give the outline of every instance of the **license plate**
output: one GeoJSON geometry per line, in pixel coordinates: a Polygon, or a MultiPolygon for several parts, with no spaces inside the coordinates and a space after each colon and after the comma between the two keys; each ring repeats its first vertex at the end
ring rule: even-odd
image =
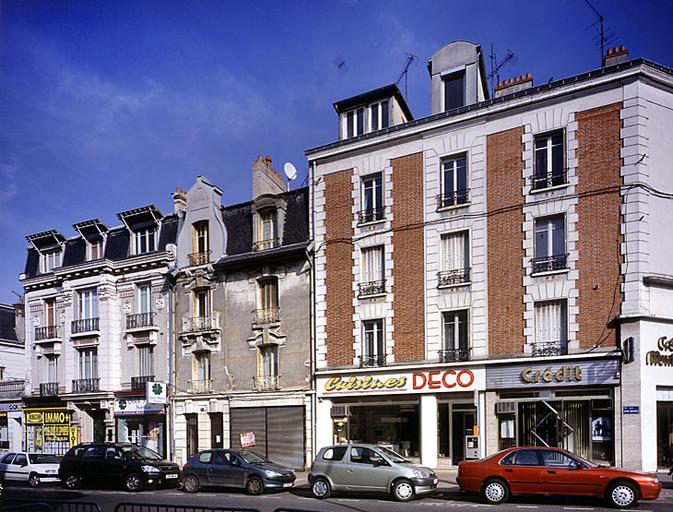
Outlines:
{"type": "Polygon", "coordinates": [[[177,479],[178,477],[178,475],[176,474],[169,474],[164,477],[167,479],[177,479]]]}
{"type": "Polygon", "coordinates": [[[284,482],[283,487],[292,487],[293,484],[291,483],[285,483],[284,482]]]}

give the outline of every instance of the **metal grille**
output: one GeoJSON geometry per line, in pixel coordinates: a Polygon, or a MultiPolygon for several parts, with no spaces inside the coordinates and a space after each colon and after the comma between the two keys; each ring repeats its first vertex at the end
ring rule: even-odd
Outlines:
{"type": "Polygon", "coordinates": [[[469,359],[469,349],[446,349],[444,350],[439,350],[438,353],[440,362],[445,363],[453,362],[468,361],[469,359]]]}
{"type": "Polygon", "coordinates": [[[50,339],[58,339],[58,326],[46,326],[44,327],[39,327],[35,329],[35,341],[50,339]]]}
{"type": "Polygon", "coordinates": [[[77,320],[73,320],[71,324],[71,332],[75,334],[83,332],[96,331],[99,329],[99,317],[90,318],[77,320]]]}
{"type": "Polygon", "coordinates": [[[385,280],[378,280],[376,281],[366,282],[358,284],[359,294],[360,297],[364,297],[374,295],[384,294],[386,292],[385,287],[385,280]]]}
{"type": "Polygon", "coordinates": [[[437,198],[438,209],[451,207],[460,205],[468,203],[469,199],[469,193],[470,189],[465,189],[461,190],[457,190],[451,193],[438,195],[437,198]]]}
{"type": "Polygon", "coordinates": [[[539,190],[553,187],[568,184],[567,173],[567,169],[562,169],[551,173],[535,175],[531,177],[531,182],[532,190],[539,190]]]}
{"type": "Polygon", "coordinates": [[[567,254],[560,254],[556,255],[538,258],[533,258],[531,261],[533,274],[567,269],[567,254]]]}
{"type": "Polygon", "coordinates": [[[553,356],[563,355],[567,354],[567,341],[547,341],[545,342],[538,342],[532,344],[532,355],[536,357],[553,356]]]}
{"type": "Polygon", "coordinates": [[[127,314],[126,319],[126,328],[130,329],[154,326],[154,312],[145,312],[147,313],[127,314]]]}
{"type": "Polygon", "coordinates": [[[78,393],[95,392],[99,391],[99,378],[88,378],[86,379],[76,379],[72,380],[72,390],[74,393],[78,393]]]}
{"type": "Polygon", "coordinates": [[[189,254],[189,260],[191,266],[195,266],[206,265],[210,260],[210,256],[211,252],[209,249],[208,251],[189,254]]]}
{"type": "Polygon", "coordinates": [[[377,208],[373,208],[362,210],[358,212],[358,223],[362,224],[384,220],[385,216],[385,207],[379,207],[377,208]]]}
{"type": "Polygon", "coordinates": [[[446,286],[450,286],[464,283],[468,283],[470,280],[470,268],[455,269],[437,272],[438,284],[439,287],[446,286]]]}
{"type": "Polygon", "coordinates": [[[253,323],[257,325],[273,323],[277,323],[280,322],[280,307],[270,307],[268,308],[255,310],[253,313],[253,323]]]}

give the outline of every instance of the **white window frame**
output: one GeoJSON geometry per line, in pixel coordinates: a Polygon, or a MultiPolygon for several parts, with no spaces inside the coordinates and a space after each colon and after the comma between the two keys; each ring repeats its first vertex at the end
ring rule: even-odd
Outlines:
{"type": "Polygon", "coordinates": [[[98,360],[97,347],[89,347],[87,348],[82,348],[78,349],[78,371],[79,379],[93,379],[98,378],[98,360]]]}
{"type": "Polygon", "coordinates": [[[566,134],[565,130],[561,129],[534,135],[533,146],[533,163],[534,167],[533,172],[533,177],[552,176],[553,172],[553,165],[552,148],[553,150],[552,137],[560,135],[561,137],[561,144],[563,157],[560,172],[564,171],[566,167],[566,150],[567,146],[566,139],[566,134]],[[546,168],[542,174],[537,167],[537,151],[546,150],[546,168]],[[546,138],[546,143],[544,148],[537,149],[537,142],[546,138]]]}
{"type": "Polygon", "coordinates": [[[78,316],[77,320],[83,320],[97,318],[99,313],[98,310],[98,299],[97,288],[89,288],[78,290],[78,316]]]}
{"type": "Polygon", "coordinates": [[[139,314],[152,312],[152,287],[150,283],[141,283],[136,286],[136,312],[139,314]]]}
{"type": "Polygon", "coordinates": [[[463,229],[465,230],[460,230],[442,233],[440,236],[440,270],[445,271],[458,270],[471,268],[471,238],[469,229],[463,229]],[[463,237],[462,247],[463,245],[463,266],[457,266],[454,264],[450,264],[447,252],[447,240],[450,238],[455,238],[458,237],[463,237]]]}
{"type": "MultiPolygon", "coordinates": [[[[555,299],[536,302],[534,304],[534,318],[535,326],[534,343],[541,343],[560,342],[562,345],[568,342],[568,303],[567,299],[555,299]],[[552,306],[555,305],[561,306],[559,310],[561,315],[558,321],[561,331],[559,339],[541,339],[541,332],[544,331],[543,326],[540,325],[542,312],[541,313],[542,308],[552,306]]],[[[547,331],[551,331],[550,326],[547,326],[547,331]]]]}
{"type": "Polygon", "coordinates": [[[210,351],[201,351],[197,352],[193,352],[193,356],[195,361],[194,370],[194,380],[205,382],[211,380],[211,366],[210,351]]]}
{"type": "MultiPolygon", "coordinates": [[[[465,175],[465,191],[470,191],[470,174],[469,170],[470,166],[469,157],[467,151],[447,156],[441,158],[440,163],[440,193],[442,197],[446,196],[446,181],[447,173],[450,171],[454,194],[459,192],[458,184],[459,180],[459,174],[458,161],[463,160],[465,161],[464,171],[465,175]],[[446,165],[452,163],[449,169],[446,165]]],[[[440,204],[440,208],[447,208],[463,206],[470,203],[469,194],[465,202],[456,202],[455,204],[444,206],[440,204]]]]}
{"type": "Polygon", "coordinates": [[[534,221],[534,258],[552,257],[567,254],[567,222],[565,213],[561,213],[535,218],[534,221]],[[559,219],[562,221],[563,229],[563,252],[555,255],[553,246],[554,242],[553,237],[553,221],[559,219]],[[547,246],[545,251],[546,255],[538,255],[538,245],[537,241],[538,225],[544,223],[545,225],[547,235],[547,246]]]}
{"type": "Polygon", "coordinates": [[[367,127],[369,132],[380,130],[389,127],[391,115],[390,105],[391,103],[389,99],[384,99],[379,101],[369,104],[367,108],[368,114],[368,118],[367,127]],[[383,113],[385,109],[388,115],[387,117],[388,123],[385,127],[383,124],[384,114],[383,113]],[[376,128],[374,122],[375,120],[371,110],[376,107],[376,128]]]}
{"type": "Polygon", "coordinates": [[[368,105],[361,105],[350,109],[343,114],[344,124],[344,139],[349,138],[356,137],[367,132],[367,115],[368,105]],[[360,114],[362,117],[362,132],[358,134],[357,126],[358,128],[358,120],[360,114]],[[349,135],[349,121],[348,117],[351,113],[353,114],[352,119],[352,135],[349,135]]]}
{"type": "Polygon", "coordinates": [[[470,339],[471,332],[470,327],[470,309],[457,309],[453,310],[442,311],[441,318],[442,334],[441,332],[442,342],[442,350],[460,350],[460,324],[458,315],[465,313],[465,350],[469,350],[471,344],[470,339]],[[446,336],[446,325],[449,323],[453,323],[454,327],[454,340],[448,340],[446,336]],[[447,318],[452,318],[452,322],[447,322],[447,318]]]}
{"type": "Polygon", "coordinates": [[[260,368],[261,372],[260,376],[265,377],[279,377],[279,353],[277,345],[270,344],[268,345],[263,345],[259,347],[260,363],[260,368]]]}
{"type": "Polygon", "coordinates": [[[62,265],[62,252],[60,249],[58,250],[41,253],[41,257],[42,273],[47,273],[51,272],[62,265]]]}
{"type": "Polygon", "coordinates": [[[40,373],[41,375],[41,383],[54,383],[58,382],[58,355],[47,355],[42,358],[43,360],[40,373]]]}
{"type": "Polygon", "coordinates": [[[364,283],[381,281],[385,281],[385,245],[374,245],[374,246],[361,247],[361,282],[364,283]],[[379,260],[379,270],[378,275],[374,276],[374,269],[370,268],[370,261],[373,261],[374,256],[369,257],[369,254],[378,252],[380,257],[379,260]]]}
{"type": "Polygon", "coordinates": [[[383,172],[376,172],[378,173],[369,174],[361,178],[361,211],[369,211],[366,207],[365,199],[366,195],[367,183],[371,182],[373,183],[372,190],[372,206],[371,211],[374,212],[379,209],[385,207],[385,198],[384,177],[383,172]],[[380,184],[379,187],[381,191],[380,196],[381,204],[377,204],[377,187],[376,183],[378,180],[380,184]]]}
{"type": "Polygon", "coordinates": [[[87,242],[87,261],[93,261],[101,259],[104,257],[104,252],[105,242],[103,238],[98,239],[92,242],[87,242]],[[94,247],[98,248],[98,253],[97,257],[94,257],[94,247]]]}
{"type": "Polygon", "coordinates": [[[376,318],[374,319],[362,320],[362,357],[378,357],[387,356],[386,351],[385,324],[385,318],[376,318]],[[370,331],[373,335],[372,348],[375,350],[371,353],[366,351],[368,343],[367,336],[370,331]],[[374,327],[373,329],[369,329],[368,324],[374,327]],[[382,353],[378,352],[381,347],[382,353]]]}
{"type": "Polygon", "coordinates": [[[211,296],[211,290],[209,289],[200,288],[193,291],[192,295],[193,305],[193,313],[194,317],[202,318],[206,318],[210,316],[212,311],[211,296]],[[205,297],[205,314],[202,315],[200,309],[201,303],[199,299],[202,293],[205,297]]]}
{"type": "Polygon", "coordinates": [[[157,239],[158,231],[157,227],[151,227],[133,231],[134,249],[134,254],[137,255],[150,253],[157,251],[158,241],[157,239]],[[146,250],[142,250],[143,241],[145,245],[146,250]]]}

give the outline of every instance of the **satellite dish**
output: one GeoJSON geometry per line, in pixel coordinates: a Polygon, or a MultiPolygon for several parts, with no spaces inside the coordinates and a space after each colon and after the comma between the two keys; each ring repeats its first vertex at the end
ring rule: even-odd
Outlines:
{"type": "Polygon", "coordinates": [[[286,162],[284,165],[283,169],[286,176],[289,181],[290,181],[294,180],[297,176],[297,171],[294,165],[290,162],[286,162]]]}

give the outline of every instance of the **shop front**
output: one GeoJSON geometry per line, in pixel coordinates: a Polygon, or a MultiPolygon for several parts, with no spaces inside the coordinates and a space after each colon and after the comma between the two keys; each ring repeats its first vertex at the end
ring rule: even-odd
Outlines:
{"type": "Polygon", "coordinates": [[[72,421],[73,412],[66,408],[26,408],[23,410],[24,416],[25,450],[31,452],[44,453],[58,455],[63,455],[73,446],[79,443],[79,429],[72,421]]]}
{"type": "Polygon", "coordinates": [[[567,357],[562,360],[495,365],[489,366],[486,371],[487,404],[495,414],[489,439],[488,453],[515,446],[551,446],[564,448],[582,457],[600,463],[614,464],[616,431],[619,424],[615,409],[615,393],[619,384],[620,362],[619,358],[573,359],[567,357]]]}
{"type": "Polygon", "coordinates": [[[22,403],[19,401],[11,402],[0,402],[0,450],[21,451],[23,433],[21,428],[22,418],[22,403]]]}
{"type": "Polygon", "coordinates": [[[114,401],[114,410],[116,437],[118,442],[128,442],[149,448],[159,453],[162,457],[166,457],[166,410],[163,404],[150,403],[144,399],[128,399],[122,398],[114,401]]]}

